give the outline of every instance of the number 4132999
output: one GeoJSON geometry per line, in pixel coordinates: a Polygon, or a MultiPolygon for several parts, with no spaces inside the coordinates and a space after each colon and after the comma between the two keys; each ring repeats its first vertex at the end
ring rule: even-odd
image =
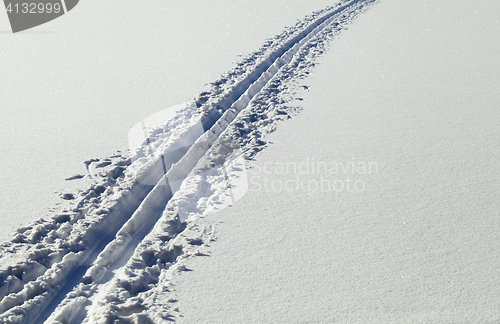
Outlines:
{"type": "Polygon", "coordinates": [[[17,3],[15,4],[9,3],[6,8],[8,13],[10,14],[12,13],[17,14],[21,13],[25,14],[48,13],[59,13],[62,9],[60,3],[51,4],[53,3],[20,3],[22,4],[17,3]]]}

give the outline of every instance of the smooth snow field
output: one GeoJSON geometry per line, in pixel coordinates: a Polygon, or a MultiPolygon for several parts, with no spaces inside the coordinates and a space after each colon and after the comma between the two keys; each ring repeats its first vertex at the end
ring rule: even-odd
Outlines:
{"type": "Polygon", "coordinates": [[[380,2],[358,18],[352,26],[334,41],[309,78],[300,81],[311,88],[302,104],[304,111],[297,117],[280,125],[267,139],[273,142],[249,167],[250,191],[235,207],[209,216],[203,223],[216,227],[217,242],[212,243],[210,257],[190,259],[185,266],[193,271],[182,273],[174,282],[184,323],[497,323],[500,319],[500,267],[498,234],[500,227],[500,110],[500,70],[499,47],[498,3],[468,1],[412,2],[387,0],[380,2]],[[346,169],[335,170],[333,163],[343,164],[346,169]],[[326,172],[320,163],[331,163],[326,172]],[[295,171],[288,164],[303,168],[295,171]]]}
{"type": "Polygon", "coordinates": [[[1,132],[2,240],[0,247],[0,323],[498,323],[500,319],[500,267],[498,234],[500,227],[500,92],[500,42],[500,5],[490,1],[461,1],[343,0],[338,3],[319,0],[304,2],[227,1],[160,3],[97,4],[81,3],[63,18],[13,36],[1,15],[0,36],[2,128],[1,132]],[[64,180],[78,174],[82,179],[64,180]]]}

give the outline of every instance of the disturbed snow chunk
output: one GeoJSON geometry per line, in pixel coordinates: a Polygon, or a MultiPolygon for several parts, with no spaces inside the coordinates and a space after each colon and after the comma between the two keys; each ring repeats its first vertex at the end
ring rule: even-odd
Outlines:
{"type": "Polygon", "coordinates": [[[132,161],[131,163],[131,159],[125,159],[127,160],[123,160],[117,163],[118,166],[127,166],[131,165],[132,161]]]}
{"type": "Polygon", "coordinates": [[[175,269],[177,272],[190,271],[190,269],[188,269],[185,265],[179,264],[177,264],[175,269]]]}
{"type": "Polygon", "coordinates": [[[110,171],[110,176],[114,179],[116,179],[122,175],[125,169],[124,167],[116,166],[115,168],[110,171]]]}
{"type": "Polygon", "coordinates": [[[106,189],[105,187],[101,185],[96,185],[98,186],[95,186],[93,190],[94,190],[94,192],[98,194],[102,194],[106,189]]]}
{"type": "Polygon", "coordinates": [[[22,234],[29,230],[30,230],[34,227],[30,226],[26,226],[28,227],[22,227],[17,229],[17,232],[20,234],[22,234]]]}
{"type": "Polygon", "coordinates": [[[52,219],[57,223],[62,223],[67,222],[71,220],[71,215],[67,214],[60,214],[52,216],[52,219]]]}
{"type": "Polygon", "coordinates": [[[78,174],[73,176],[72,176],[65,179],[67,181],[79,179],[84,178],[84,175],[78,174]]]}
{"type": "Polygon", "coordinates": [[[96,168],[102,168],[110,165],[113,163],[110,161],[106,161],[102,162],[96,165],[96,168]]]}
{"type": "Polygon", "coordinates": [[[65,193],[67,194],[63,194],[61,197],[62,199],[67,200],[71,200],[75,199],[74,195],[71,193],[65,193]]]}
{"type": "Polygon", "coordinates": [[[22,279],[25,282],[34,280],[45,272],[47,269],[45,266],[35,261],[36,262],[31,262],[27,263],[23,270],[22,279]]]}
{"type": "Polygon", "coordinates": [[[204,243],[203,240],[199,239],[200,238],[196,239],[192,239],[188,238],[187,240],[190,245],[194,245],[199,246],[203,244],[204,243]]]}

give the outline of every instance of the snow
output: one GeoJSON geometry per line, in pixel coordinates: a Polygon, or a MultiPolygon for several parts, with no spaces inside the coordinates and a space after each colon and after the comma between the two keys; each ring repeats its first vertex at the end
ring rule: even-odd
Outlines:
{"type": "MultiPolygon", "coordinates": [[[[498,59],[493,49],[499,29],[493,21],[499,5],[470,3],[406,4],[399,0],[385,0],[372,5],[370,1],[345,1],[341,6],[321,10],[280,33],[282,26],[263,44],[254,45],[241,60],[207,87],[196,89],[194,101],[165,111],[164,100],[159,108],[130,122],[128,139],[134,149],[131,156],[118,153],[107,158],[87,159],[83,164],[91,175],[71,181],[87,181],[88,187],[62,196],[67,200],[45,218],[18,229],[13,240],[0,247],[0,319],[9,323],[105,323],[116,320],[139,323],[200,322],[443,322],[492,322],[498,319],[496,236],[498,229],[498,92],[498,59]]],[[[198,9],[189,4],[183,7],[191,20],[198,9]]],[[[115,18],[138,13],[125,7],[115,18]]],[[[204,8],[210,11],[223,3],[215,1],[204,8]]],[[[299,11],[312,7],[311,3],[292,7],[299,11]]],[[[123,104],[131,109],[134,102],[125,96],[123,104]]],[[[111,36],[101,31],[101,41],[111,36]]],[[[101,97],[109,101],[109,91],[101,97]]],[[[258,4],[249,7],[258,12],[258,4]]]]}
{"type": "Polygon", "coordinates": [[[498,45],[499,28],[493,17],[500,7],[492,3],[442,1],[435,3],[392,1],[381,1],[364,13],[334,41],[309,78],[300,81],[310,89],[301,104],[304,108],[300,115],[282,124],[266,139],[272,142],[249,167],[250,190],[237,205],[203,219],[198,226],[216,226],[216,241],[203,250],[209,257],[187,259],[184,264],[190,269],[172,280],[181,322],[312,323],[350,322],[363,323],[442,323],[449,322],[492,323],[498,321],[498,274],[499,186],[499,131],[498,56],[492,55],[498,45]],[[361,180],[365,185],[364,190],[328,189],[325,179],[331,181],[361,180]],[[370,169],[348,169],[349,165],[363,166],[371,163],[379,165],[370,169]],[[328,171],[323,171],[321,162],[328,165],[328,171]]]}
{"type": "Polygon", "coordinates": [[[94,4],[81,2],[70,13],[36,28],[16,34],[11,33],[6,12],[0,9],[0,34],[2,41],[0,52],[0,102],[2,118],[0,156],[0,200],[2,204],[0,241],[9,240],[15,230],[43,217],[57,204],[61,202],[60,195],[84,187],[89,182],[63,180],[78,174],[88,174],[82,161],[110,156],[118,150],[126,154],[128,146],[128,131],[140,120],[162,110],[191,100],[204,90],[204,85],[218,79],[221,74],[231,69],[241,57],[259,48],[267,38],[271,38],[306,15],[330,5],[328,0],[298,1],[292,4],[287,1],[224,1],[216,0],[205,3],[191,1],[156,3],[108,1],[94,4]]]}

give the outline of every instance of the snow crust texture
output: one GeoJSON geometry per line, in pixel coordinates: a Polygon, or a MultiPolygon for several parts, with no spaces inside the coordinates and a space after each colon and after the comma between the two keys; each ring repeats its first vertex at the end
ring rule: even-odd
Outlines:
{"type": "MultiPolygon", "coordinates": [[[[328,42],[375,0],[345,1],[312,14],[265,43],[259,50],[243,58],[235,67],[213,83],[193,101],[176,107],[175,114],[164,123],[153,123],[159,118],[149,118],[145,139],[137,141],[134,132],[141,132],[140,126],[131,130],[131,151],[129,155],[117,154],[106,159],[93,159],[86,162],[92,182],[85,190],[63,196],[70,207],[56,210],[46,219],[41,219],[30,226],[18,229],[12,240],[0,246],[0,323],[161,323],[170,322],[181,316],[170,293],[170,278],[180,271],[187,271],[182,261],[187,258],[203,256],[202,247],[208,247],[215,238],[215,228],[197,225],[197,219],[233,204],[244,195],[246,187],[245,160],[253,158],[267,145],[262,136],[274,130],[278,121],[289,118],[300,111],[300,91],[307,91],[307,86],[298,87],[299,80],[308,74],[316,57],[324,52],[328,42]]],[[[67,179],[75,182],[84,176],[79,175],[67,179]]]]}

